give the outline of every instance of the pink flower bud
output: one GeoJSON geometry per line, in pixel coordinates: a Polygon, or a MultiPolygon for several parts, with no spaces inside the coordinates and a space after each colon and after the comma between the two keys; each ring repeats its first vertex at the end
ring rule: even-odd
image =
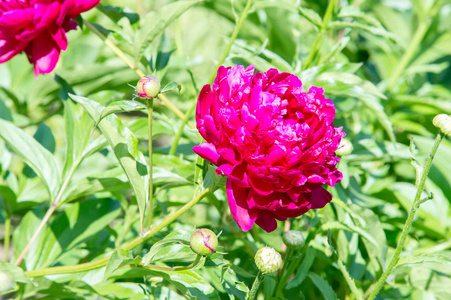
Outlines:
{"type": "Polygon", "coordinates": [[[138,81],[136,88],[137,95],[142,98],[146,98],[151,99],[155,98],[159,93],[161,87],[160,82],[158,78],[152,75],[147,75],[143,77],[138,81]]]}
{"type": "Polygon", "coordinates": [[[218,240],[216,234],[212,231],[208,229],[202,228],[204,229],[199,229],[191,236],[190,243],[191,249],[196,253],[203,256],[208,256],[214,253],[216,249],[218,244],[218,240]]]}

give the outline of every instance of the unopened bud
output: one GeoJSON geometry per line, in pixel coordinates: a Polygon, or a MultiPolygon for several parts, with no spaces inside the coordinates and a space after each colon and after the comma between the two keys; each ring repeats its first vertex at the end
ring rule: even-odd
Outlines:
{"type": "Polygon", "coordinates": [[[218,240],[216,234],[212,231],[208,229],[202,228],[204,229],[199,229],[191,236],[190,243],[191,249],[196,253],[203,256],[209,256],[215,252],[218,244],[218,240]]]}
{"type": "Polygon", "coordinates": [[[447,136],[451,136],[451,116],[444,114],[440,114],[433,118],[433,125],[438,128],[447,136]]]}
{"type": "Polygon", "coordinates": [[[256,254],[254,259],[256,264],[258,268],[262,273],[263,274],[273,273],[277,271],[281,266],[282,262],[282,258],[280,254],[272,248],[270,247],[264,247],[260,249],[259,249],[256,254]]]}
{"type": "Polygon", "coordinates": [[[295,249],[299,249],[300,248],[304,245],[305,241],[305,237],[304,236],[301,232],[293,230],[292,230],[285,232],[282,237],[283,241],[287,247],[291,247],[295,249]]]}
{"type": "Polygon", "coordinates": [[[342,138],[338,147],[335,153],[339,156],[345,156],[351,154],[353,150],[353,146],[351,142],[349,140],[342,138]]]}
{"type": "Polygon", "coordinates": [[[143,77],[138,81],[136,88],[137,95],[142,98],[154,99],[158,94],[159,94],[161,86],[160,82],[158,78],[152,75],[147,75],[143,77]]]}
{"type": "Polygon", "coordinates": [[[7,273],[0,271],[0,293],[2,293],[11,290],[13,287],[13,283],[11,279],[7,273]]]}

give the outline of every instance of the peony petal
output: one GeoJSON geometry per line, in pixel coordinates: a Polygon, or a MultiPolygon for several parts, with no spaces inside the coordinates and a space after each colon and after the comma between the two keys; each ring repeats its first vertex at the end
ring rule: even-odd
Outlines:
{"type": "Polygon", "coordinates": [[[34,64],[34,69],[35,77],[37,77],[39,73],[43,74],[47,74],[53,71],[58,61],[59,57],[60,50],[55,43],[53,39],[47,32],[38,36],[25,50],[28,56],[29,61],[34,64]]]}
{"type": "Polygon", "coordinates": [[[312,191],[311,200],[311,208],[313,209],[317,209],[322,208],[332,200],[332,195],[326,190],[322,187],[319,188],[312,191]]]}
{"type": "Polygon", "coordinates": [[[220,157],[216,150],[215,146],[209,143],[203,143],[203,144],[193,147],[193,151],[204,159],[216,165],[218,165],[218,161],[220,157]]]}
{"type": "Polygon", "coordinates": [[[252,229],[254,223],[257,218],[258,213],[257,209],[249,209],[246,200],[248,194],[250,190],[246,188],[242,188],[233,183],[232,179],[227,179],[226,189],[228,201],[232,216],[237,223],[241,230],[246,231],[252,229]]]}
{"type": "Polygon", "coordinates": [[[273,213],[269,212],[270,211],[259,210],[258,213],[258,217],[255,222],[264,230],[267,232],[271,232],[275,230],[277,227],[277,223],[276,218],[273,213]]]}
{"type": "Polygon", "coordinates": [[[19,41],[14,39],[11,39],[7,40],[0,40],[0,63],[3,63],[7,61],[24,50],[28,44],[29,43],[19,41]]]}

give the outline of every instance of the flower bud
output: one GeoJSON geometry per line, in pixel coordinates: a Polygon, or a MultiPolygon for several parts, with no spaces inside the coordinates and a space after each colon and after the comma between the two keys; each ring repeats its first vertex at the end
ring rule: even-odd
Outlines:
{"type": "Polygon", "coordinates": [[[11,290],[13,287],[13,283],[11,279],[8,274],[2,271],[0,271],[0,293],[2,293],[11,290]]]}
{"type": "Polygon", "coordinates": [[[335,153],[339,156],[345,156],[351,154],[353,150],[353,146],[352,143],[348,140],[344,138],[342,138],[338,147],[335,153]]]}
{"type": "Polygon", "coordinates": [[[447,136],[451,136],[451,116],[444,114],[440,114],[433,118],[433,125],[438,128],[447,136]]]}
{"type": "Polygon", "coordinates": [[[282,261],[281,255],[271,247],[264,247],[260,249],[259,249],[256,254],[254,259],[256,264],[258,268],[262,273],[263,274],[273,273],[275,272],[281,267],[282,261]]]}
{"type": "Polygon", "coordinates": [[[214,253],[216,249],[218,244],[218,240],[216,234],[212,231],[208,229],[202,228],[204,229],[199,229],[191,236],[190,243],[191,249],[196,253],[203,256],[208,256],[214,253]]]}
{"type": "Polygon", "coordinates": [[[303,246],[305,242],[305,238],[301,232],[293,230],[291,230],[284,233],[282,238],[284,243],[287,247],[291,247],[295,249],[299,249],[303,246]]]}
{"type": "Polygon", "coordinates": [[[161,87],[160,82],[158,78],[152,75],[147,75],[143,77],[138,81],[136,88],[137,95],[142,98],[146,98],[151,99],[155,98],[159,93],[161,87]]]}

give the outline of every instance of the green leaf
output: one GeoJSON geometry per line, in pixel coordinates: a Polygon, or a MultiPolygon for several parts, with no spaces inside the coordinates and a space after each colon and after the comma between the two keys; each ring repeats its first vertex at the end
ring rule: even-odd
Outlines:
{"type": "Polygon", "coordinates": [[[161,260],[159,261],[172,260],[177,260],[181,258],[188,258],[187,262],[188,261],[192,261],[196,255],[187,245],[190,243],[191,233],[183,231],[174,231],[169,234],[162,240],[157,242],[153,245],[149,251],[143,258],[143,265],[147,265],[154,261],[161,260]]]}
{"type": "Polygon", "coordinates": [[[157,271],[151,270],[150,273],[160,276],[165,280],[174,285],[180,292],[188,297],[188,299],[211,300],[219,300],[220,298],[214,288],[203,278],[193,270],[173,271],[157,271]]]}
{"type": "Polygon", "coordinates": [[[312,265],[316,255],[315,250],[314,248],[310,247],[308,247],[307,252],[306,250],[305,256],[299,269],[299,270],[291,281],[287,283],[286,289],[292,289],[301,285],[308,273],[312,265]]]}
{"type": "Polygon", "coordinates": [[[173,81],[172,81],[166,85],[160,92],[160,93],[164,93],[170,91],[177,91],[179,94],[181,90],[181,85],[173,81]]]}
{"type": "Polygon", "coordinates": [[[328,24],[328,29],[331,30],[338,30],[346,28],[350,28],[363,30],[368,32],[372,34],[373,35],[381,36],[391,40],[395,42],[399,42],[400,38],[394,34],[380,27],[368,26],[368,25],[357,22],[339,21],[333,21],[328,24]]]}
{"type": "Polygon", "coordinates": [[[311,23],[319,29],[322,28],[323,24],[322,18],[313,10],[312,9],[304,8],[300,6],[298,9],[299,9],[299,13],[304,17],[311,23]]]}
{"type": "Polygon", "coordinates": [[[235,298],[242,300],[246,299],[246,295],[249,293],[249,289],[246,284],[239,280],[236,274],[232,268],[230,264],[225,264],[221,266],[209,267],[205,267],[201,269],[204,278],[208,279],[209,281],[219,293],[228,294],[231,299],[235,298]]]}
{"type": "Polygon", "coordinates": [[[131,265],[139,265],[143,259],[139,256],[135,257],[134,258],[131,251],[122,249],[119,249],[113,253],[108,261],[105,271],[104,276],[104,281],[109,278],[114,271],[119,268],[124,266],[131,265]]]}
{"type": "Polygon", "coordinates": [[[443,254],[429,254],[425,253],[423,254],[418,254],[410,256],[405,256],[400,258],[397,263],[396,267],[407,265],[426,264],[430,263],[439,264],[441,265],[446,264],[451,265],[451,257],[443,254]]]}
{"type": "Polygon", "coordinates": [[[332,288],[326,280],[318,275],[314,273],[309,273],[308,275],[309,277],[315,285],[321,292],[325,300],[334,300],[338,299],[336,294],[332,288]]]}
{"type": "Polygon", "coordinates": [[[90,117],[81,106],[73,102],[70,100],[65,101],[64,114],[66,141],[66,158],[63,170],[63,174],[67,175],[70,169],[76,163],[80,160],[83,152],[90,138],[90,130],[92,130],[94,124],[90,117]]]}
{"type": "Polygon", "coordinates": [[[208,164],[208,172],[205,177],[203,184],[203,187],[206,188],[210,187],[211,191],[213,192],[218,189],[221,188],[226,185],[227,177],[221,175],[217,175],[215,171],[216,167],[210,164],[208,164]]]}
{"type": "Polygon", "coordinates": [[[0,271],[4,272],[8,275],[10,280],[12,280],[14,285],[17,282],[32,284],[34,283],[30,280],[30,279],[25,273],[22,269],[12,264],[0,260],[0,271]]]}
{"type": "MultiPolygon", "coordinates": [[[[138,152],[132,148],[137,146],[134,144],[130,145],[130,140],[133,140],[131,131],[126,128],[116,116],[112,114],[101,121],[98,125],[99,128],[107,140],[129,180],[135,194],[139,209],[140,215],[140,221],[143,225],[145,211],[148,197],[148,176],[149,178],[148,168],[143,155],[139,152],[139,159],[134,159],[138,152]],[[124,130],[126,134],[124,135],[124,130]]],[[[91,116],[93,120],[98,120],[103,107],[95,101],[82,97],[71,95],[74,100],[80,103],[91,116]]]]}
{"type": "Polygon", "coordinates": [[[135,36],[134,44],[135,54],[134,52],[135,63],[139,62],[141,59],[145,50],[148,46],[157,36],[163,32],[166,27],[186,11],[192,6],[202,1],[203,0],[189,0],[185,1],[180,1],[169,4],[157,11],[153,11],[147,14],[140,22],[140,26],[135,36]]]}
{"type": "Polygon", "coordinates": [[[147,106],[139,101],[122,100],[120,101],[116,101],[109,104],[107,106],[102,109],[101,114],[97,123],[99,123],[102,119],[111,114],[116,113],[139,111],[147,108],[147,106]]]}
{"type": "Polygon", "coordinates": [[[59,190],[60,180],[60,174],[58,165],[54,156],[37,141],[20,129],[9,122],[0,119],[0,137],[4,139],[10,148],[24,160],[33,170],[45,184],[51,198],[54,199],[59,190]]]}
{"type": "MultiPolygon", "coordinates": [[[[106,199],[94,199],[67,205],[63,213],[56,218],[50,225],[38,238],[25,258],[27,269],[37,269],[51,266],[57,262],[61,256],[78,245],[85,240],[88,239],[102,230],[121,214],[120,207],[118,202],[108,198],[106,199]]],[[[24,217],[24,224],[20,224],[20,229],[14,236],[14,242],[24,239],[27,243],[29,235],[33,233],[43,216],[42,212],[37,211],[38,217],[32,210],[24,217]]]]}

